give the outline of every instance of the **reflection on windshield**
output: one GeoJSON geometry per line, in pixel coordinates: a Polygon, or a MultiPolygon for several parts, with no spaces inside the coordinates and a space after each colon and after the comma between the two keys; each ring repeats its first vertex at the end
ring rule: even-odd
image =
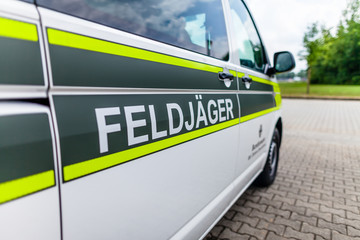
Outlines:
{"type": "Polygon", "coordinates": [[[246,8],[242,2],[238,0],[230,0],[231,15],[234,33],[235,31],[237,47],[240,59],[240,64],[247,67],[252,68],[256,70],[263,71],[265,66],[264,54],[261,42],[255,27],[251,18],[246,8]]]}
{"type": "Polygon", "coordinates": [[[221,0],[120,0],[38,0],[38,4],[43,6],[103,24],[129,32],[146,37],[184,48],[225,60],[228,55],[228,44],[225,23],[223,13],[221,0]]]}

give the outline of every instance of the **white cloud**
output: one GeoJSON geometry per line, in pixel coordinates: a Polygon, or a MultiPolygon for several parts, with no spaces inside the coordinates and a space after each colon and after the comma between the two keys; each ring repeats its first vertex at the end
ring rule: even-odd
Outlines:
{"type": "Polygon", "coordinates": [[[271,60],[275,52],[287,50],[293,53],[297,63],[296,72],[306,68],[306,62],[299,60],[298,54],[302,49],[302,40],[308,26],[315,21],[328,27],[336,27],[340,21],[343,11],[346,7],[349,0],[265,0],[246,0],[247,4],[254,18],[261,35],[269,56],[271,60]]]}

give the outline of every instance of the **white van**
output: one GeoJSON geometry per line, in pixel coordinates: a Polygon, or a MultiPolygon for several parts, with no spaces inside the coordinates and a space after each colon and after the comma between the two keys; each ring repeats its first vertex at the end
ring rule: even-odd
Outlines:
{"type": "Polygon", "coordinates": [[[0,239],[73,240],[86,239],[201,239],[254,180],[262,186],[269,186],[275,179],[282,133],[281,94],[273,74],[291,70],[296,65],[290,52],[276,53],[272,68],[252,18],[244,2],[238,0],[0,0],[0,239]]]}

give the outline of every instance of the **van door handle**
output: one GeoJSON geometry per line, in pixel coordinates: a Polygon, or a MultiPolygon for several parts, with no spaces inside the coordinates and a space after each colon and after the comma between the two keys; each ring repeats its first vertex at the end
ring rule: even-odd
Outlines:
{"type": "Polygon", "coordinates": [[[252,83],[252,78],[245,76],[243,77],[242,78],[242,82],[247,83],[252,83]]]}
{"type": "Polygon", "coordinates": [[[219,79],[220,81],[224,81],[226,79],[230,79],[228,80],[233,81],[234,77],[235,76],[230,73],[220,72],[219,73],[219,79]]]}

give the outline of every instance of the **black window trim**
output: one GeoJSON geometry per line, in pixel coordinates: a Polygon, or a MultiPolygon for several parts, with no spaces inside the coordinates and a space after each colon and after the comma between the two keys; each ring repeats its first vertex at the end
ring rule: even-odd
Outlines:
{"type": "Polygon", "coordinates": [[[260,41],[261,46],[263,49],[263,56],[265,61],[264,62],[264,69],[261,71],[254,68],[251,68],[247,66],[241,65],[239,61],[239,66],[243,67],[247,69],[255,71],[261,73],[266,74],[267,70],[270,66],[270,63],[267,52],[262,40],[261,35],[260,35],[257,27],[251,13],[244,0],[239,0],[242,2],[246,9],[249,15],[255,29],[260,41]]]}

